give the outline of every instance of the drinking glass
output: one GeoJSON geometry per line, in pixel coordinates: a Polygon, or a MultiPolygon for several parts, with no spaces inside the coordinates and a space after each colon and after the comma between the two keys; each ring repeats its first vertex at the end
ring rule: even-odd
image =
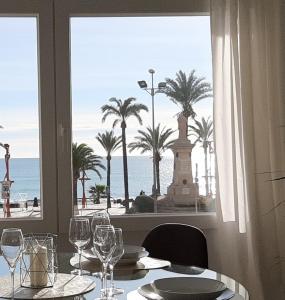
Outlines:
{"type": "MultiPolygon", "coordinates": [[[[102,210],[94,213],[92,218],[91,225],[91,230],[94,236],[95,229],[97,225],[111,225],[110,222],[110,220],[108,212],[106,210],[102,210]]],[[[97,272],[91,274],[94,276],[100,278],[101,281],[101,285],[103,285],[103,265],[102,267],[102,271],[101,272],[97,272]]],[[[94,249],[92,246],[92,250],[94,254],[94,249]]]]}
{"type": "Polygon", "coordinates": [[[108,296],[107,287],[107,269],[109,261],[112,255],[116,245],[115,231],[113,226],[109,225],[97,225],[93,236],[93,240],[94,250],[102,264],[103,268],[103,276],[101,293],[101,297],[97,299],[103,300],[110,299],[108,296]]]}
{"type": "Polygon", "coordinates": [[[4,259],[7,261],[11,275],[12,288],[11,291],[11,298],[14,299],[14,273],[18,259],[23,251],[24,246],[23,237],[21,229],[15,228],[10,228],[8,229],[4,229],[2,233],[1,240],[1,248],[4,259]]]}
{"type": "Polygon", "coordinates": [[[91,230],[93,234],[94,234],[96,226],[99,225],[110,225],[110,220],[109,215],[107,211],[103,210],[104,211],[99,211],[94,213],[92,218],[91,225],[91,230]]]}
{"type": "Polygon", "coordinates": [[[81,263],[82,251],[89,243],[91,238],[89,219],[85,218],[81,218],[75,217],[77,218],[71,218],[70,220],[69,233],[69,239],[70,243],[74,245],[78,252],[79,260],[79,269],[77,270],[72,271],[72,274],[78,275],[80,276],[84,274],[89,274],[89,272],[83,272],[81,263]]]}
{"type": "Polygon", "coordinates": [[[108,288],[108,295],[112,295],[111,296],[120,294],[124,293],[124,290],[120,288],[116,288],[114,285],[113,279],[114,267],[123,255],[124,253],[124,247],[123,242],[122,229],[120,228],[115,228],[115,235],[116,245],[112,255],[110,259],[108,264],[110,272],[110,279],[111,277],[110,284],[110,288],[108,288]]]}

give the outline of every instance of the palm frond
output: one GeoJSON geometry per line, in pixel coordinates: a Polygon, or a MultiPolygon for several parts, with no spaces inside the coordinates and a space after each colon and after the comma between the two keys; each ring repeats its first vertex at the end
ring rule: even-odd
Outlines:
{"type": "Polygon", "coordinates": [[[72,146],[72,151],[73,169],[73,173],[76,177],[77,176],[82,172],[89,170],[95,171],[97,174],[99,173],[98,168],[105,170],[105,167],[101,162],[102,157],[94,154],[94,152],[92,148],[88,146],[84,143],[78,145],[77,143],[73,143],[72,146]]]}
{"type": "Polygon", "coordinates": [[[109,99],[110,102],[114,103],[114,105],[109,105],[107,104],[102,106],[101,109],[104,114],[102,120],[104,122],[108,116],[113,115],[117,117],[113,123],[113,127],[114,127],[120,122],[127,121],[125,120],[132,116],[136,117],[140,124],[142,124],[142,120],[139,114],[140,114],[141,111],[148,111],[148,109],[144,104],[138,103],[132,103],[136,101],[135,97],[130,97],[126,99],[123,101],[114,97],[109,99]]]}
{"type": "Polygon", "coordinates": [[[131,152],[135,150],[141,150],[141,153],[149,152],[153,152],[154,145],[153,145],[155,141],[155,151],[160,157],[162,152],[166,151],[172,145],[174,141],[173,140],[169,141],[169,137],[173,134],[174,131],[170,128],[166,129],[165,126],[161,131],[160,127],[160,123],[153,131],[152,128],[148,127],[144,130],[138,130],[139,135],[134,137],[135,141],[129,144],[129,148],[131,152]]]}
{"type": "Polygon", "coordinates": [[[190,125],[188,126],[190,134],[188,135],[193,135],[198,139],[193,143],[195,144],[198,142],[202,143],[203,148],[204,147],[208,147],[208,145],[212,142],[213,134],[213,122],[209,116],[206,120],[203,116],[201,120],[202,121],[195,120],[195,125],[190,125]]]}
{"type": "Polygon", "coordinates": [[[105,122],[106,118],[111,115],[120,116],[120,114],[117,108],[116,108],[111,105],[104,105],[101,107],[102,113],[104,113],[103,117],[102,118],[102,122],[105,122]]]}
{"type": "Polygon", "coordinates": [[[97,137],[96,138],[102,146],[108,155],[111,155],[111,153],[117,150],[121,145],[121,136],[115,136],[113,131],[105,131],[105,133],[98,133],[97,137]]]}
{"type": "Polygon", "coordinates": [[[196,115],[194,111],[192,105],[206,98],[212,97],[211,93],[212,89],[210,83],[206,82],[204,77],[197,77],[193,69],[187,77],[186,73],[180,70],[176,74],[176,79],[166,78],[165,80],[167,85],[164,91],[167,97],[169,97],[171,101],[180,106],[184,115],[188,118],[189,117],[194,118],[196,115]]]}

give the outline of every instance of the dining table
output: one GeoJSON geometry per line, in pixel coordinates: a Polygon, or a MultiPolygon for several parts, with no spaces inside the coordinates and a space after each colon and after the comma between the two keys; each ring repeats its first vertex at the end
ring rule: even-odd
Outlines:
{"type": "MultiPolygon", "coordinates": [[[[123,289],[125,293],[115,296],[115,299],[120,300],[140,300],[153,299],[151,298],[146,298],[139,293],[138,289],[158,279],[174,277],[196,277],[209,278],[223,282],[227,286],[227,291],[223,295],[225,296],[217,298],[219,300],[225,300],[229,299],[234,300],[249,300],[249,294],[245,287],[240,283],[232,278],[223,274],[214,271],[209,269],[204,269],[193,266],[170,265],[170,266],[162,268],[148,269],[124,268],[116,267],[114,274],[114,282],[115,286],[123,289]]],[[[64,297],[66,299],[83,300],[93,300],[100,296],[101,278],[95,273],[90,271],[89,275],[83,275],[94,280],[96,287],[92,290],[86,293],[80,295],[64,297]]],[[[69,273],[75,268],[71,266],[70,259],[75,256],[73,253],[62,252],[57,254],[58,264],[58,273],[69,273]]],[[[1,278],[9,276],[9,270],[6,261],[0,256],[0,290],[1,288],[1,278]]],[[[19,272],[19,265],[16,270],[16,273],[19,272]]]]}

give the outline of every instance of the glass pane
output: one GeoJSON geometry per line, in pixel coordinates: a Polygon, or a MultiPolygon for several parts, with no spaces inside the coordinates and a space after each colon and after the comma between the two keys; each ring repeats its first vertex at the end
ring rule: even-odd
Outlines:
{"type": "Polygon", "coordinates": [[[1,43],[0,52],[0,103],[1,107],[0,114],[0,123],[2,127],[0,131],[0,171],[1,189],[0,218],[12,217],[15,218],[37,218],[41,216],[40,181],[39,146],[38,78],[37,43],[37,19],[34,17],[0,17],[0,39],[1,43]]]}
{"type": "Polygon", "coordinates": [[[77,17],[71,18],[71,39],[72,103],[74,194],[75,213],[85,215],[89,214],[96,210],[109,208],[109,212],[115,215],[141,213],[194,213],[215,211],[215,172],[212,127],[213,104],[211,87],[212,83],[210,20],[208,16],[190,17],[119,17],[113,18],[77,17]],[[128,189],[125,185],[124,174],[123,143],[116,149],[111,151],[110,169],[110,183],[107,178],[108,160],[108,148],[106,144],[110,142],[110,134],[118,138],[123,134],[124,124],[126,137],[128,189]],[[124,103],[128,106],[142,104],[126,113],[124,103]],[[159,145],[158,152],[153,162],[153,145],[159,145]],[[160,140],[153,140],[153,132],[157,132],[160,140]],[[127,115],[126,124],[122,123],[123,115],[127,115]],[[97,160],[95,166],[91,161],[95,157],[97,160]],[[90,160],[91,165],[86,164],[86,158],[90,160]],[[129,97],[137,99],[126,101],[129,97]],[[154,101],[154,119],[152,108],[154,101]],[[110,191],[110,203],[107,202],[110,191]],[[171,148],[170,140],[174,143],[171,148]]]}

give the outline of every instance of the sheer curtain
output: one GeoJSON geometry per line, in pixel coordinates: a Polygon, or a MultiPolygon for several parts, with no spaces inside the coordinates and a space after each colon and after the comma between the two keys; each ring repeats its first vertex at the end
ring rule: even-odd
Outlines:
{"type": "Polygon", "coordinates": [[[282,14],[281,0],[211,0],[211,22],[213,55],[214,103],[214,121],[221,219],[219,226],[221,257],[221,271],[238,279],[247,287],[253,300],[278,299],[285,299],[285,267],[284,263],[285,249],[285,218],[284,189],[285,181],[270,181],[275,177],[284,176],[285,137],[284,130],[284,94],[281,89],[284,84],[284,73],[282,67],[285,56],[282,50],[282,32],[285,28],[281,26],[282,14]]]}

